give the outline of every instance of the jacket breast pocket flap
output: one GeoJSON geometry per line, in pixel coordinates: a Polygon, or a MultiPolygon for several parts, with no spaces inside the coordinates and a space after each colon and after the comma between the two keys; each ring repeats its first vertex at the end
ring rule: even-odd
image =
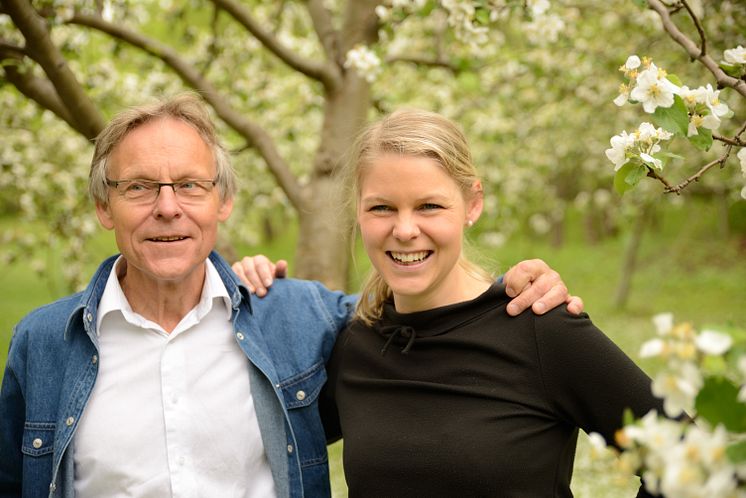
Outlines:
{"type": "Polygon", "coordinates": [[[327,379],[327,375],[323,363],[318,363],[304,373],[283,381],[280,386],[288,409],[293,409],[305,407],[310,405],[317,399],[320,392],[327,379]]]}
{"type": "Polygon", "coordinates": [[[26,422],[24,426],[24,430],[21,449],[24,454],[31,456],[42,456],[51,453],[54,447],[55,423],[35,422],[26,422]]]}

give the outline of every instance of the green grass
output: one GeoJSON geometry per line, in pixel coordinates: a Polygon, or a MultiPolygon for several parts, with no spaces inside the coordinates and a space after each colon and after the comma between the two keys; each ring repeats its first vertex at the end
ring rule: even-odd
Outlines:
{"type": "MultiPolygon", "coordinates": [[[[725,237],[718,233],[715,207],[700,203],[688,203],[683,208],[661,210],[656,227],[645,233],[640,251],[639,267],[633,279],[631,295],[626,308],[622,310],[613,307],[613,298],[619,278],[626,240],[624,236],[589,246],[583,239],[577,214],[568,219],[566,244],[559,248],[552,247],[546,240],[526,236],[516,237],[499,249],[480,249],[487,259],[495,262],[494,270],[501,272],[521,259],[540,257],[560,272],[572,293],[583,297],[587,311],[597,325],[635,359],[641,342],[653,336],[653,327],[649,319],[658,312],[671,311],[679,321],[691,321],[696,327],[725,325],[746,326],[746,234],[725,237]]],[[[30,272],[28,260],[6,268],[0,278],[0,365],[4,363],[12,326],[28,311],[59,296],[61,288],[54,273],[44,278],[30,272]]],[[[610,492],[601,476],[592,471],[587,455],[585,440],[581,438],[573,482],[576,497],[620,497],[633,495],[634,482],[624,492],[610,492]]],[[[293,259],[295,234],[290,232],[280,235],[275,242],[258,247],[240,249],[251,253],[262,252],[274,258],[293,259]]],[[[330,447],[334,496],[346,496],[346,491],[341,466],[341,443],[330,447]]],[[[91,256],[91,272],[104,255],[111,253],[113,245],[109,233],[96,240],[91,256]]],[[[360,253],[355,266],[362,272],[367,268],[365,257],[360,253]]],[[[656,366],[642,361],[643,368],[650,373],[656,366]]],[[[54,248],[39,251],[51,251],[54,261],[54,248]]]]}

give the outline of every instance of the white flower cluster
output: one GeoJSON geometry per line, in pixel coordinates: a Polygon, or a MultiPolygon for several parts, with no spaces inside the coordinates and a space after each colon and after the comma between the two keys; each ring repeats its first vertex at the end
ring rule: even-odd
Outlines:
{"type": "Polygon", "coordinates": [[[374,52],[364,45],[357,45],[347,52],[344,67],[353,69],[361,76],[371,83],[377,78],[381,71],[381,60],[374,52]]]}
{"type": "MultiPolygon", "coordinates": [[[[739,159],[742,172],[746,179],[746,148],[742,148],[737,154],[737,158],[739,159]]],[[[742,189],[740,194],[742,198],[746,200],[746,184],[742,189]]]]}
{"type": "Polygon", "coordinates": [[[710,330],[704,330],[698,334],[689,322],[674,325],[672,313],[658,314],[653,319],[659,336],[643,344],[640,353],[641,358],[659,357],[667,361],[668,368],[657,374],[652,385],[653,394],[664,399],[664,410],[669,417],[677,417],[684,411],[692,415],[694,414],[694,402],[703,384],[702,375],[697,365],[702,355],[718,356],[723,354],[732,346],[732,340],[729,335],[710,330]]]}
{"type": "Polygon", "coordinates": [[[729,443],[728,433],[721,425],[712,430],[691,424],[687,425],[671,420],[659,417],[655,411],[651,411],[636,424],[627,426],[617,434],[618,443],[625,451],[621,457],[643,468],[642,476],[647,490],[652,494],[688,498],[718,498],[745,497],[744,491],[737,489],[738,483],[737,476],[743,477],[743,469],[731,463],[727,457],[726,450],[729,443]]]}
{"type": "MultiPolygon", "coordinates": [[[[635,472],[641,474],[646,490],[652,494],[688,498],[745,498],[746,492],[743,487],[746,469],[743,463],[734,463],[727,452],[732,443],[741,439],[740,434],[730,433],[724,425],[711,423],[700,417],[695,425],[687,419],[677,420],[668,417],[677,417],[684,411],[694,417],[695,398],[706,381],[701,371],[705,359],[724,355],[733,346],[730,335],[706,329],[699,333],[688,323],[675,324],[670,312],[653,317],[658,337],[643,344],[640,355],[644,357],[657,357],[666,360],[667,369],[656,376],[652,388],[654,395],[664,398],[664,410],[667,417],[660,416],[654,409],[633,424],[627,425],[616,433],[616,441],[623,453],[610,456],[603,439],[599,435],[591,434],[590,441],[597,459],[606,463],[610,471],[621,474],[635,472]]],[[[738,366],[742,382],[746,377],[746,357],[742,357],[738,366]]],[[[746,388],[741,388],[739,400],[746,400],[746,388]]]]}
{"type": "Polygon", "coordinates": [[[488,42],[488,28],[484,26],[478,26],[475,22],[476,7],[472,0],[441,0],[441,5],[448,13],[448,24],[452,27],[457,38],[475,48],[488,42]]]}
{"type": "Polygon", "coordinates": [[[531,21],[523,25],[524,29],[530,41],[537,45],[545,45],[548,43],[553,43],[557,41],[561,32],[565,29],[565,23],[562,18],[555,14],[549,12],[550,4],[549,0],[527,0],[527,6],[531,15],[531,21]]]}
{"type": "Polygon", "coordinates": [[[673,134],[661,128],[657,128],[649,122],[643,122],[638,129],[630,134],[623,130],[620,134],[612,137],[610,141],[611,147],[605,151],[606,156],[615,166],[615,171],[619,170],[623,165],[631,161],[641,163],[653,168],[661,170],[663,166],[661,160],[652,156],[661,150],[659,143],[663,140],[669,140],[673,134]]]}
{"type": "Polygon", "coordinates": [[[723,52],[724,62],[735,65],[738,64],[742,65],[746,65],[746,48],[740,45],[735,48],[726,50],[723,52]]]}
{"type": "Polygon", "coordinates": [[[637,55],[631,55],[620,69],[630,81],[620,86],[620,95],[613,101],[617,106],[621,106],[628,102],[634,102],[641,103],[646,113],[654,113],[658,107],[669,108],[674,104],[674,95],[680,95],[687,107],[689,117],[688,136],[698,135],[697,128],[703,127],[712,130],[719,129],[721,118],[730,114],[730,110],[727,105],[719,100],[719,90],[714,90],[710,84],[694,89],[690,89],[686,86],[679,86],[668,79],[667,71],[657,67],[649,58],[640,59],[637,55]]]}

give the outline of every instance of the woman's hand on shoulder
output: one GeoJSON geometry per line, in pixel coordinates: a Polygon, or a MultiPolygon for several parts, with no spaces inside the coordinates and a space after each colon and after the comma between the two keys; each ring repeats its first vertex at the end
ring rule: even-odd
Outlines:
{"type": "Polygon", "coordinates": [[[247,286],[251,292],[262,298],[266,295],[275,278],[283,278],[287,276],[287,272],[288,266],[287,261],[281,259],[275,263],[262,254],[251,256],[246,256],[232,265],[232,269],[247,286]]]}

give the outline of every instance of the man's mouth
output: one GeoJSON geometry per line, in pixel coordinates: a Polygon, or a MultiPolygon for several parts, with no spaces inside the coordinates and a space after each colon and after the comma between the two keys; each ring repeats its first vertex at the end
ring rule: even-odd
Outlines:
{"type": "Polygon", "coordinates": [[[152,237],[147,239],[148,241],[159,242],[175,242],[183,240],[185,240],[189,237],[181,236],[161,236],[157,237],[152,237]]]}
{"type": "Polygon", "coordinates": [[[387,255],[393,259],[396,263],[406,265],[414,265],[420,263],[429,257],[434,251],[403,252],[387,251],[387,255]]]}

